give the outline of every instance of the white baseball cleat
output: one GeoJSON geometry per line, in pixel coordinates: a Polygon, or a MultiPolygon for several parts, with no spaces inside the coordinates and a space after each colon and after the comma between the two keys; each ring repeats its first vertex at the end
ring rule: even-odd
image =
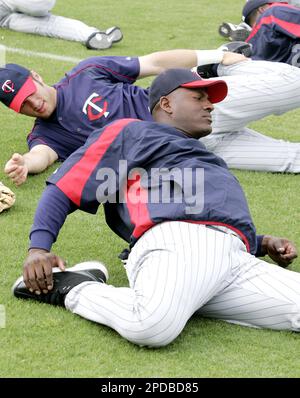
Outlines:
{"type": "Polygon", "coordinates": [[[121,41],[123,39],[123,35],[119,27],[113,26],[115,27],[108,28],[105,32],[106,34],[112,42],[113,43],[115,43],[121,41]]]}
{"type": "Polygon", "coordinates": [[[89,49],[98,50],[102,50],[110,48],[112,45],[112,41],[110,37],[105,33],[107,32],[102,32],[98,31],[100,32],[95,32],[89,36],[89,37],[86,43],[86,47],[89,49]]]}
{"type": "Polygon", "coordinates": [[[227,38],[232,41],[245,41],[250,34],[252,29],[249,25],[244,22],[242,22],[238,25],[230,23],[223,22],[219,27],[218,30],[219,34],[224,37],[227,38]]]}
{"type": "Polygon", "coordinates": [[[88,49],[101,50],[107,49],[111,47],[113,43],[117,43],[123,39],[123,35],[119,27],[114,26],[109,28],[105,31],[106,32],[102,31],[94,32],[94,33],[90,35],[86,43],[86,46],[88,49]]]}

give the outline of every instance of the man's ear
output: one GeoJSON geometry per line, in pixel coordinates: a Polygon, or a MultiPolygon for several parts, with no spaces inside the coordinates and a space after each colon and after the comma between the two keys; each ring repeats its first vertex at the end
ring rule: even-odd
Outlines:
{"type": "Polygon", "coordinates": [[[170,102],[170,98],[168,96],[164,96],[160,98],[159,105],[162,110],[169,114],[172,114],[173,112],[172,107],[170,102]]]}
{"type": "Polygon", "coordinates": [[[42,78],[38,73],[33,70],[31,70],[31,74],[34,80],[35,80],[42,84],[44,83],[42,78]]]}

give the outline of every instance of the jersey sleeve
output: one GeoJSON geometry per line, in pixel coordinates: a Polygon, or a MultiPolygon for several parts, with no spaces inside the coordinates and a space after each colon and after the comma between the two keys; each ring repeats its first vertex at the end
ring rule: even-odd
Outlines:
{"type": "Polygon", "coordinates": [[[62,161],[66,159],[73,152],[78,149],[80,145],[77,140],[75,135],[67,134],[66,130],[62,129],[61,130],[57,124],[47,122],[47,123],[37,119],[34,126],[32,130],[27,137],[27,144],[30,150],[34,147],[38,145],[45,145],[49,147],[56,152],[58,156],[58,160],[62,161]]]}
{"type": "Polygon", "coordinates": [[[70,72],[66,75],[66,79],[71,78],[81,70],[88,69],[90,73],[108,80],[114,83],[122,82],[131,84],[135,82],[138,77],[140,72],[140,68],[139,59],[136,57],[108,56],[101,56],[97,57],[92,57],[85,60],[81,62],[70,72]]]}
{"type": "Polygon", "coordinates": [[[261,257],[265,256],[265,253],[263,253],[262,245],[262,241],[264,237],[264,235],[256,235],[256,251],[255,256],[257,257],[261,257]]]}
{"type": "Polygon", "coordinates": [[[68,214],[72,213],[76,208],[66,196],[54,185],[48,185],[44,191],[38,205],[35,215],[33,225],[30,232],[30,248],[36,248],[50,251],[53,244],[55,242],[60,230],[63,225],[68,214]]]}

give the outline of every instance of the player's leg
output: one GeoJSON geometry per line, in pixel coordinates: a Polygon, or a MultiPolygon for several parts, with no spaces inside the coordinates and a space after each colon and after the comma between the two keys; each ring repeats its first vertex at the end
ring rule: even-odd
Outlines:
{"type": "Polygon", "coordinates": [[[50,14],[42,17],[36,17],[20,13],[13,13],[6,16],[2,21],[1,26],[5,28],[24,33],[29,33],[68,40],[81,42],[85,44],[89,36],[100,30],[89,26],[80,21],[50,14]]]}
{"type": "Polygon", "coordinates": [[[249,59],[241,62],[228,65],[219,64],[217,71],[219,77],[223,76],[246,75],[266,75],[272,73],[280,75],[284,72],[289,73],[293,73],[294,66],[287,64],[279,62],[275,62],[259,60],[253,60],[249,59]]]}
{"type": "Polygon", "coordinates": [[[238,265],[235,271],[236,277],[232,283],[222,292],[213,298],[196,313],[207,317],[211,317],[246,326],[279,330],[285,330],[300,331],[300,273],[295,272],[284,269],[276,265],[270,264],[241,251],[233,255],[235,258],[234,263],[238,265]]]}
{"type": "Polygon", "coordinates": [[[229,89],[228,97],[219,104],[215,104],[215,109],[213,113],[213,134],[202,139],[206,146],[225,160],[230,168],[234,168],[250,170],[299,173],[300,147],[298,143],[291,143],[265,136],[245,127],[248,123],[255,121],[272,114],[279,114],[300,107],[300,69],[286,64],[263,61],[248,61],[226,67],[220,66],[219,71],[223,78],[227,82],[229,89]]]}
{"type": "Polygon", "coordinates": [[[20,32],[36,34],[44,36],[80,42],[88,46],[88,48],[99,49],[103,49],[111,47],[112,43],[120,41],[123,36],[121,30],[115,26],[101,32],[99,28],[89,26],[81,21],[69,18],[54,15],[48,12],[53,6],[55,2],[51,0],[45,1],[37,0],[29,4],[25,1],[19,1],[9,13],[5,7],[2,13],[0,7],[0,26],[9,29],[20,32]]]}
{"type": "Polygon", "coordinates": [[[263,61],[247,61],[229,66],[219,66],[218,71],[222,79],[226,81],[228,85],[228,96],[220,103],[214,105],[213,118],[213,133],[238,131],[253,121],[256,121],[273,114],[278,115],[300,107],[300,69],[287,64],[263,61]]]}
{"type": "Polygon", "coordinates": [[[12,12],[17,12],[27,14],[33,16],[46,16],[52,9],[55,6],[56,0],[29,0],[31,1],[25,0],[9,0],[8,4],[11,4],[12,12]]]}
{"type": "Polygon", "coordinates": [[[230,271],[230,252],[232,237],[226,234],[201,226],[189,223],[179,222],[166,222],[154,227],[143,235],[137,243],[130,254],[126,267],[130,288],[121,288],[95,283],[84,283],[72,289],[66,297],[65,305],[69,310],[88,319],[108,326],[114,329],[121,335],[130,341],[140,345],[161,346],[168,344],[178,336],[188,320],[196,310],[227,285],[227,275],[230,271]]]}
{"type": "Polygon", "coordinates": [[[0,2],[0,27],[3,27],[2,23],[3,23],[9,14],[12,12],[10,8],[6,3],[0,2]]]}
{"type": "Polygon", "coordinates": [[[244,128],[237,132],[212,134],[200,140],[212,151],[217,155],[223,158],[229,167],[232,168],[256,171],[300,173],[300,143],[294,143],[276,139],[263,135],[248,128],[244,128]]]}

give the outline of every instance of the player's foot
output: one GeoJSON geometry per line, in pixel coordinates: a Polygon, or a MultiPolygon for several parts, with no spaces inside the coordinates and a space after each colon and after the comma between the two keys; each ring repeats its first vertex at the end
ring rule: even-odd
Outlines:
{"type": "Polygon", "coordinates": [[[106,32],[98,31],[100,32],[95,32],[89,36],[89,37],[86,43],[86,47],[89,49],[98,50],[102,50],[110,48],[112,46],[112,42],[111,37],[106,34],[106,32]]]}
{"type": "Polygon", "coordinates": [[[25,299],[32,299],[41,302],[64,307],[64,302],[66,294],[73,288],[81,283],[91,281],[105,284],[108,279],[108,272],[104,264],[96,261],[87,261],[76,265],[67,269],[67,270],[63,272],[58,268],[53,268],[53,289],[47,293],[36,294],[29,291],[26,287],[22,276],[17,279],[12,288],[12,292],[15,297],[25,299]]]}
{"type": "Polygon", "coordinates": [[[232,30],[236,25],[230,23],[226,23],[224,22],[219,26],[218,31],[218,32],[222,37],[227,38],[229,38],[230,34],[232,30]]]}
{"type": "Polygon", "coordinates": [[[251,57],[252,53],[252,45],[253,44],[242,41],[234,41],[225,44],[219,47],[220,50],[225,51],[233,52],[235,53],[242,54],[247,57],[251,57]]]}
{"type": "Polygon", "coordinates": [[[219,26],[218,31],[221,36],[227,38],[232,41],[245,41],[251,32],[252,28],[247,24],[245,22],[241,22],[241,23],[237,25],[231,23],[227,23],[225,22],[219,26]]]}
{"type": "MultiPolygon", "coordinates": [[[[247,57],[250,57],[252,53],[252,44],[241,41],[233,41],[235,42],[230,42],[223,45],[218,48],[221,49],[219,50],[232,52],[242,54],[247,57]]],[[[219,64],[209,64],[207,65],[198,66],[197,68],[197,72],[199,76],[205,79],[216,77],[218,76],[217,72],[217,68],[219,64]]]]}
{"type": "Polygon", "coordinates": [[[123,39],[123,35],[119,27],[113,26],[115,27],[108,28],[105,32],[111,42],[114,43],[121,41],[123,39]]]}
{"type": "Polygon", "coordinates": [[[219,64],[208,64],[206,65],[198,66],[196,69],[197,74],[203,79],[207,79],[211,78],[216,77],[218,76],[217,72],[217,68],[219,64]]]}

